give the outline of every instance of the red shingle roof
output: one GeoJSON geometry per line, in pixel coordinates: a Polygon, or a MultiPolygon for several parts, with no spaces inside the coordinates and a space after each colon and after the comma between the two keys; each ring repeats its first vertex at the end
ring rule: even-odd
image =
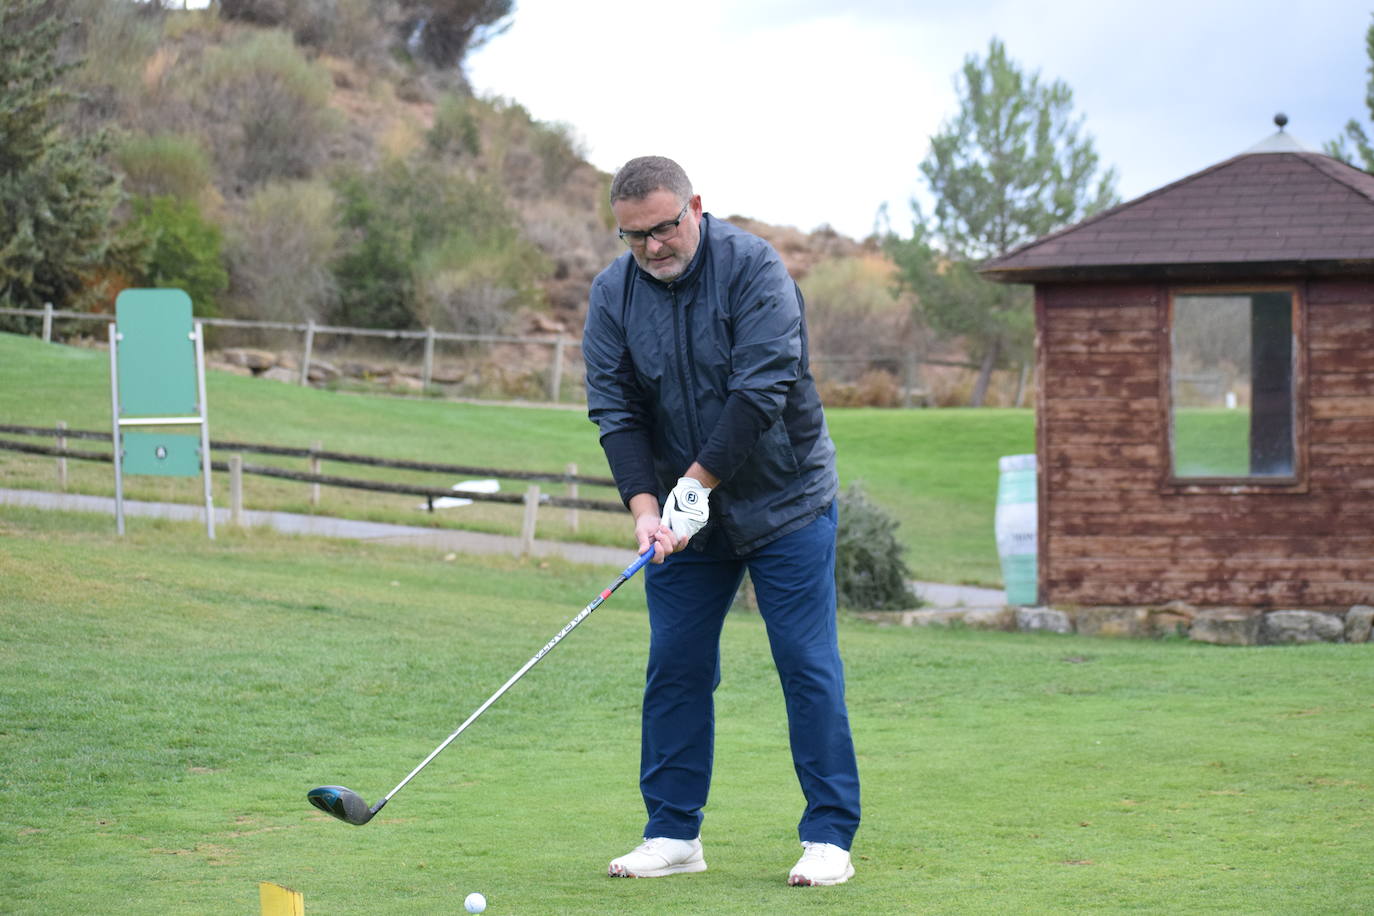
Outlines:
{"type": "Polygon", "coordinates": [[[982,271],[988,278],[1009,283],[1107,275],[1129,269],[1135,274],[1181,266],[1238,268],[1242,265],[1278,264],[1316,266],[1323,263],[1363,261],[1365,269],[1374,269],[1374,176],[1317,152],[1247,152],[1067,228],[1033,241],[983,266],[982,271]]]}

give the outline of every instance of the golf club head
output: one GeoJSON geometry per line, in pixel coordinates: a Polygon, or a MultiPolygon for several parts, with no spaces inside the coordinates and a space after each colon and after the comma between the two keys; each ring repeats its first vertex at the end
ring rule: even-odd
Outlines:
{"type": "Polygon", "coordinates": [[[320,810],[347,823],[354,825],[365,825],[380,809],[384,801],[375,808],[370,808],[362,797],[346,787],[334,785],[315,787],[306,794],[311,804],[320,810]]]}

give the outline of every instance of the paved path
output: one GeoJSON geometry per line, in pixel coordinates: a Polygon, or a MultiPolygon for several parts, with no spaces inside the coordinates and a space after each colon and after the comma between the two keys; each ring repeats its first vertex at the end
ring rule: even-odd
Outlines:
{"type": "MultiPolygon", "coordinates": [[[[440,529],[279,512],[244,510],[243,515],[246,526],[270,528],[283,533],[354,539],[362,542],[409,546],[471,554],[521,554],[519,537],[449,529],[440,529]]],[[[114,516],[115,499],[108,497],[0,488],[0,505],[22,506],[54,510],[98,513],[114,516]]],[[[913,586],[927,609],[967,609],[1000,608],[1005,605],[1005,594],[1000,590],[914,581],[913,586]]],[[[622,567],[633,559],[632,551],[593,545],[535,539],[531,554],[538,557],[558,556],[576,563],[622,567]]],[[[197,505],[124,500],[125,517],[152,517],[203,523],[204,509],[197,505]]],[[[230,525],[230,510],[219,507],[216,511],[216,529],[230,525]]]]}

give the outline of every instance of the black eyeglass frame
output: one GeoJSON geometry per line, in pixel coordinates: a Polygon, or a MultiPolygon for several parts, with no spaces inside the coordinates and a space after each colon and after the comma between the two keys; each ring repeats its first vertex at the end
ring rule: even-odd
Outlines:
{"type": "Polygon", "coordinates": [[[683,207],[676,219],[668,220],[658,224],[647,230],[630,230],[618,229],[618,238],[628,246],[644,244],[651,237],[660,242],[666,242],[674,237],[680,224],[685,217],[691,204],[690,199],[683,207]]]}

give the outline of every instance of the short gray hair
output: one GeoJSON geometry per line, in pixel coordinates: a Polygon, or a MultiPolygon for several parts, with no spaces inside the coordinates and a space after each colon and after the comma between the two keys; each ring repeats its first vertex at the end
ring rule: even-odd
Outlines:
{"type": "Polygon", "coordinates": [[[693,195],[692,185],[684,170],[673,160],[659,156],[645,156],[633,159],[623,165],[616,173],[611,183],[609,198],[611,205],[620,200],[640,200],[661,189],[668,191],[684,202],[691,199],[693,195]]]}

